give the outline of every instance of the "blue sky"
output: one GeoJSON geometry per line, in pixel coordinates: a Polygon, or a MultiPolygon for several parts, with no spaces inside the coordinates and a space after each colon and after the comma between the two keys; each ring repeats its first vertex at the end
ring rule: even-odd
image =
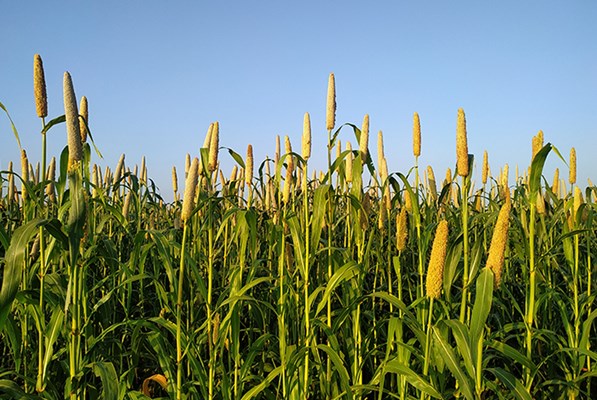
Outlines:
{"type": "MultiPolygon", "coordinates": [[[[488,151],[493,175],[508,162],[512,184],[516,164],[522,172],[530,163],[532,137],[539,129],[567,158],[572,145],[577,149],[579,185],[586,186],[588,177],[597,181],[597,117],[597,1],[508,1],[492,2],[464,1],[361,1],[234,1],[222,2],[130,0],[93,2],[3,1],[0,17],[0,101],[7,107],[19,131],[23,145],[33,162],[40,159],[40,122],[35,113],[32,79],[33,55],[38,52],[43,58],[48,89],[50,118],[63,114],[62,81],[64,70],[71,73],[78,99],[84,94],[89,100],[91,130],[104,159],[93,158],[97,164],[115,166],[122,152],[131,168],[146,155],[149,176],[155,180],[167,200],[171,198],[170,172],[173,164],[182,172],[186,153],[197,155],[210,122],[220,122],[220,145],[244,154],[250,142],[259,161],[274,155],[275,135],[289,135],[296,150],[300,149],[303,113],[310,112],[313,129],[313,166],[322,169],[326,161],[325,105],[328,74],[335,73],[337,89],[337,123],[351,122],[360,125],[365,114],[371,115],[371,153],[376,154],[376,131],[383,130],[389,171],[407,172],[412,165],[412,114],[419,112],[422,126],[422,152],[419,165],[432,165],[439,180],[455,162],[455,136],[457,108],[464,108],[467,118],[469,152],[476,155],[478,175],[484,149],[488,151]]],[[[19,151],[5,114],[0,114],[0,168],[5,169],[9,160],[19,161],[19,151]]],[[[58,155],[66,143],[65,127],[61,124],[49,133],[49,154],[58,155]]],[[[567,177],[567,166],[552,153],[544,171],[550,183],[554,168],[560,167],[560,176],[567,177]]],[[[227,175],[234,161],[222,151],[220,164],[227,175]]],[[[353,134],[347,129],[340,137],[355,143],[353,134]]]]}

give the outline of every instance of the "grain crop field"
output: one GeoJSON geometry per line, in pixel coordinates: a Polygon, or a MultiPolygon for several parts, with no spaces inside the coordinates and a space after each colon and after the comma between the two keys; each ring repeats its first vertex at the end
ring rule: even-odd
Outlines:
{"type": "MultiPolygon", "coordinates": [[[[576,154],[544,142],[542,131],[528,140],[529,164],[522,176],[510,177],[508,165],[489,167],[489,154],[468,154],[465,111],[455,111],[454,169],[438,180],[431,166],[420,167],[421,135],[419,114],[413,114],[413,168],[402,172],[388,172],[381,131],[377,137],[377,158],[370,153],[368,114],[359,125],[335,122],[335,76],[329,78],[326,121],[328,158],[326,171],[310,169],[312,125],[306,113],[300,152],[293,151],[289,138],[277,139],[274,159],[254,160],[252,146],[238,152],[219,148],[219,123],[211,123],[199,153],[187,154],[185,172],[172,169],[172,203],[163,201],[144,165],[126,165],[124,154],[115,168],[99,168],[85,97],[77,98],[70,74],[64,74],[64,115],[48,118],[42,59],[34,56],[34,89],[37,115],[41,120],[42,162],[32,165],[24,148],[20,162],[3,167],[0,177],[0,399],[136,399],[159,398],[194,399],[475,399],[590,398],[597,393],[595,295],[597,186],[576,183],[576,154]],[[46,155],[46,136],[66,128],[67,138],[62,155],[46,155]],[[542,175],[546,158],[557,157],[562,167],[553,178],[542,175]],[[232,171],[221,171],[219,157],[226,151],[236,161],[232,171]],[[476,184],[470,176],[475,162],[482,166],[482,183],[476,184]]],[[[2,130],[11,127],[20,148],[19,135],[2,103],[2,130]]]]}

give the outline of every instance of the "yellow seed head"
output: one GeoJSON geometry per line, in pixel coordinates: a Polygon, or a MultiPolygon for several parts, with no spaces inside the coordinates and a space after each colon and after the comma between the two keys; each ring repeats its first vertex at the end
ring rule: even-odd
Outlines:
{"type": "Polygon", "coordinates": [[[486,266],[491,269],[494,275],[495,286],[498,288],[501,282],[502,271],[504,263],[504,257],[508,239],[509,218],[511,207],[511,201],[506,201],[501,207],[494,229],[492,237],[486,266]]]}
{"type": "Polygon", "coordinates": [[[368,151],[369,129],[369,116],[370,115],[366,114],[363,120],[360,138],[359,143],[359,147],[360,153],[363,163],[367,162],[368,155],[368,151]]]}
{"type": "Polygon", "coordinates": [[[536,155],[543,147],[543,143],[544,139],[543,132],[541,129],[537,134],[537,135],[533,137],[532,142],[532,159],[534,159],[536,155]]]}
{"type": "Polygon", "coordinates": [[[195,197],[197,188],[198,180],[198,167],[199,161],[196,156],[192,161],[187,177],[185,181],[185,188],[182,207],[181,219],[184,223],[189,220],[192,214],[192,212],[195,206],[195,197]]]}
{"type": "Polygon", "coordinates": [[[131,200],[133,191],[128,191],[123,204],[122,210],[122,214],[125,219],[127,218],[129,213],[131,200]]]}
{"type": "Polygon", "coordinates": [[[49,182],[46,187],[46,193],[50,200],[50,201],[54,201],[55,199],[54,183],[55,179],[56,157],[52,157],[47,171],[47,175],[46,178],[49,182]]]}
{"type": "Polygon", "coordinates": [[[216,121],[213,125],[211,132],[210,138],[209,149],[208,168],[211,173],[216,170],[218,160],[219,142],[219,122],[216,121]]]}
{"type": "Polygon", "coordinates": [[[385,159],[385,153],[384,149],[383,134],[381,130],[378,132],[377,143],[377,150],[378,164],[378,168],[380,168],[380,174],[381,176],[381,171],[383,159],[385,159]]]}
{"type": "Polygon", "coordinates": [[[574,218],[577,218],[577,215],[580,207],[583,203],[583,198],[581,189],[577,186],[576,185],[574,192],[574,201],[573,205],[574,209],[574,218]]]}
{"type": "Polygon", "coordinates": [[[457,124],[457,141],[456,145],[457,155],[457,171],[458,175],[463,176],[468,176],[469,172],[468,157],[468,150],[467,139],[466,122],[464,110],[461,107],[458,111],[457,124]]]}
{"type": "Polygon", "coordinates": [[[234,165],[232,170],[231,173],[230,178],[230,182],[232,182],[236,181],[237,177],[238,169],[237,165],[234,165]]]}
{"type": "Polygon", "coordinates": [[[552,192],[556,195],[558,195],[559,183],[559,170],[557,167],[554,172],[554,175],[552,185],[552,192]]]}
{"type": "Polygon", "coordinates": [[[276,135],[276,146],[275,150],[274,159],[275,170],[277,170],[278,162],[279,164],[280,155],[280,151],[281,147],[280,142],[280,135],[276,135]]]}
{"type": "Polygon", "coordinates": [[[47,117],[47,97],[46,88],[45,77],[42,60],[40,54],[34,54],[34,94],[36,106],[36,110],[38,117],[43,118],[47,117]]]}
{"type": "Polygon", "coordinates": [[[430,259],[428,266],[426,281],[426,293],[427,297],[435,299],[439,298],[440,296],[443,283],[443,272],[445,263],[448,240],[448,224],[446,220],[441,220],[437,227],[432,247],[430,259]]]}
{"type": "Polygon", "coordinates": [[[354,155],[352,152],[352,146],[350,142],[346,142],[346,150],[349,151],[345,159],[346,165],[346,182],[350,183],[352,182],[353,168],[354,155]]]}
{"type": "Polygon", "coordinates": [[[335,123],[336,105],[335,82],[335,78],[333,72],[329,75],[327,96],[326,119],[326,128],[328,131],[334,129],[335,123]]]}
{"type": "Polygon", "coordinates": [[[68,161],[68,169],[71,170],[82,160],[82,147],[79,123],[79,116],[74,89],[71,77],[69,73],[65,71],[64,75],[63,86],[64,104],[66,124],[67,129],[68,149],[69,154],[68,161]]]}
{"type": "Polygon", "coordinates": [[[407,238],[408,232],[407,226],[408,218],[407,211],[404,206],[400,211],[401,212],[397,215],[396,222],[396,245],[398,251],[403,251],[406,247],[407,238]]]}
{"type": "Polygon", "coordinates": [[[483,157],[482,174],[482,182],[484,185],[488,182],[487,181],[489,174],[488,154],[488,153],[485,149],[483,157]]]}
{"type": "Polygon", "coordinates": [[[417,112],[415,112],[413,118],[413,153],[415,157],[419,157],[421,153],[421,132],[420,121],[419,116],[417,112]]]}
{"type": "Polygon", "coordinates": [[[125,157],[125,154],[123,152],[120,157],[114,173],[113,182],[114,186],[122,177],[124,168],[125,157]]]}
{"type": "Polygon", "coordinates": [[[412,213],[413,209],[412,199],[410,194],[411,193],[405,190],[404,193],[404,208],[410,213],[412,213]]]}
{"type": "Polygon", "coordinates": [[[570,166],[569,179],[569,183],[572,184],[576,183],[577,162],[576,159],[576,152],[574,147],[572,147],[570,153],[570,166]]]}
{"type": "Polygon", "coordinates": [[[433,201],[436,201],[438,196],[437,193],[436,179],[432,167],[429,165],[426,170],[427,172],[428,184],[431,197],[433,201]]]}
{"type": "Polygon", "coordinates": [[[8,200],[11,202],[16,200],[15,198],[17,191],[14,182],[13,165],[12,161],[10,161],[8,165],[8,172],[9,170],[8,178],[8,200]]]}
{"type": "Polygon", "coordinates": [[[93,165],[92,178],[92,188],[93,186],[92,193],[92,197],[95,198],[98,196],[99,191],[98,191],[101,180],[100,177],[99,169],[96,163],[93,165]]]}
{"type": "Polygon", "coordinates": [[[542,192],[539,192],[538,194],[537,192],[536,207],[538,214],[543,215],[547,214],[546,213],[545,203],[544,196],[542,192]]]}
{"type": "Polygon", "coordinates": [[[87,132],[88,118],[88,102],[86,96],[82,96],[80,103],[79,114],[80,114],[79,119],[80,130],[81,142],[85,143],[87,139],[87,135],[88,131],[87,132]]]}
{"type": "Polygon", "coordinates": [[[253,148],[251,144],[249,144],[247,148],[246,166],[245,171],[245,183],[250,186],[252,182],[253,178],[254,159],[253,158],[253,148]]]}
{"type": "Polygon", "coordinates": [[[172,185],[174,196],[175,197],[174,200],[176,200],[176,198],[178,190],[178,184],[177,171],[175,166],[173,166],[172,169],[172,185]]]}
{"type": "Polygon", "coordinates": [[[214,127],[214,123],[210,123],[210,124],[206,133],[206,134],[202,148],[204,148],[209,149],[210,147],[211,142],[211,138],[214,127]]]}
{"type": "Polygon", "coordinates": [[[147,183],[147,172],[145,156],[142,157],[141,169],[141,173],[140,180],[141,184],[146,185],[147,183]]]}
{"type": "Polygon", "coordinates": [[[385,157],[381,159],[380,166],[380,170],[379,175],[380,173],[381,184],[382,184],[387,180],[388,176],[388,170],[387,161],[385,157]]]}
{"type": "Polygon", "coordinates": [[[311,126],[309,113],[305,113],[304,116],[303,126],[302,145],[302,156],[306,161],[311,155],[311,126]]]}
{"type": "Polygon", "coordinates": [[[506,200],[510,198],[509,179],[509,165],[505,164],[502,171],[500,182],[501,194],[503,199],[506,200]]]}
{"type": "Polygon", "coordinates": [[[292,171],[289,167],[286,170],[286,177],[284,185],[283,196],[283,200],[284,204],[288,204],[290,197],[292,181],[293,181],[292,171]]]}
{"type": "Polygon", "coordinates": [[[23,183],[22,181],[21,195],[23,200],[24,200],[28,197],[27,194],[26,183],[30,182],[29,181],[29,163],[27,155],[25,149],[21,149],[21,176],[23,183]]]}

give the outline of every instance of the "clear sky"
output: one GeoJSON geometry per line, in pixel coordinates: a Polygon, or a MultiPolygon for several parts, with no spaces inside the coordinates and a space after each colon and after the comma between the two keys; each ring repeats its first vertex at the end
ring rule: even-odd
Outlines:
{"type": "MultiPolygon", "coordinates": [[[[71,72],[77,97],[88,96],[90,129],[105,159],[93,161],[114,167],[123,152],[131,169],[146,155],[149,177],[155,180],[166,199],[171,199],[171,167],[176,164],[180,181],[187,152],[196,157],[210,122],[220,122],[220,144],[244,155],[250,142],[259,161],[274,154],[276,135],[288,135],[299,152],[304,112],[310,112],[313,129],[313,166],[322,169],[326,161],[325,109],[328,74],[335,73],[337,92],[337,125],[348,122],[360,125],[365,114],[371,115],[371,151],[375,158],[377,131],[383,130],[389,170],[407,172],[412,165],[412,115],[419,112],[422,126],[421,166],[432,165],[439,180],[455,162],[455,137],[457,109],[463,107],[467,117],[469,152],[476,155],[478,175],[484,149],[488,150],[493,175],[508,162],[512,184],[516,165],[524,172],[531,159],[531,137],[543,129],[546,141],[554,144],[567,160],[571,146],[577,147],[579,185],[586,186],[588,178],[597,181],[597,1],[370,1],[155,1],[151,0],[103,1],[1,1],[0,26],[0,101],[8,108],[31,160],[40,160],[40,120],[36,117],[32,83],[33,55],[38,52],[43,58],[48,90],[50,119],[63,114],[62,83],[64,70],[71,72]]],[[[0,113],[0,168],[5,169],[10,159],[18,165],[19,151],[4,112],[0,113]]],[[[66,143],[65,127],[61,124],[49,133],[49,154],[57,156],[66,143]]],[[[559,167],[561,177],[567,178],[568,167],[552,153],[544,172],[550,183],[554,168],[559,167]]],[[[234,160],[221,151],[222,169],[229,175],[234,160]]],[[[356,142],[348,129],[340,135],[342,141],[356,142]]]]}

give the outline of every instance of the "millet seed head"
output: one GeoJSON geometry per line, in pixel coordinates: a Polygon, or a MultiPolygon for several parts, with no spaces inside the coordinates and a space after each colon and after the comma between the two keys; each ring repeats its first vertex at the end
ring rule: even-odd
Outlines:
{"type": "Polygon", "coordinates": [[[311,155],[311,125],[309,113],[305,113],[304,116],[303,126],[302,145],[302,156],[306,161],[311,155]]]}
{"type": "Polygon", "coordinates": [[[335,82],[335,78],[333,72],[329,75],[327,96],[326,117],[326,128],[328,131],[333,130],[335,125],[336,103],[335,82]]]}
{"type": "Polygon", "coordinates": [[[36,110],[38,117],[43,118],[47,117],[47,97],[46,88],[45,77],[42,60],[40,54],[34,54],[34,94],[36,106],[36,110]]]}
{"type": "Polygon", "coordinates": [[[501,283],[502,272],[504,263],[505,250],[507,245],[509,224],[509,218],[511,207],[511,201],[506,201],[501,207],[494,229],[492,237],[486,266],[492,270],[494,277],[495,286],[499,287],[501,283]]]}
{"type": "Polygon", "coordinates": [[[421,153],[421,129],[419,116],[417,112],[415,112],[413,118],[413,154],[415,157],[419,157],[421,153]]]}
{"type": "Polygon", "coordinates": [[[576,155],[576,151],[574,147],[572,147],[570,151],[570,164],[569,179],[569,183],[572,184],[576,183],[577,165],[576,155]]]}
{"type": "Polygon", "coordinates": [[[182,208],[181,219],[184,223],[189,220],[192,214],[192,212],[195,206],[195,197],[197,188],[198,180],[198,169],[199,161],[197,157],[194,157],[190,166],[189,171],[187,177],[185,181],[185,188],[182,208]]]}
{"type": "Polygon", "coordinates": [[[443,274],[447,250],[448,238],[448,224],[446,220],[441,220],[436,229],[435,237],[433,242],[430,259],[427,272],[426,285],[426,293],[427,297],[435,299],[439,298],[443,284],[443,274]]]}
{"type": "Polygon", "coordinates": [[[467,133],[466,128],[466,120],[464,111],[461,107],[458,111],[457,124],[457,141],[456,145],[457,155],[457,171],[458,175],[463,176],[468,176],[469,173],[468,156],[467,133]]]}
{"type": "Polygon", "coordinates": [[[87,135],[88,131],[87,132],[88,118],[88,101],[86,96],[82,96],[80,103],[79,112],[80,115],[79,120],[80,129],[81,143],[85,143],[87,139],[87,135]]]}
{"type": "Polygon", "coordinates": [[[69,156],[68,159],[68,168],[70,172],[82,159],[82,146],[80,133],[79,118],[75,93],[71,76],[67,71],[64,74],[63,86],[64,104],[66,124],[67,131],[68,149],[69,156]]]}

